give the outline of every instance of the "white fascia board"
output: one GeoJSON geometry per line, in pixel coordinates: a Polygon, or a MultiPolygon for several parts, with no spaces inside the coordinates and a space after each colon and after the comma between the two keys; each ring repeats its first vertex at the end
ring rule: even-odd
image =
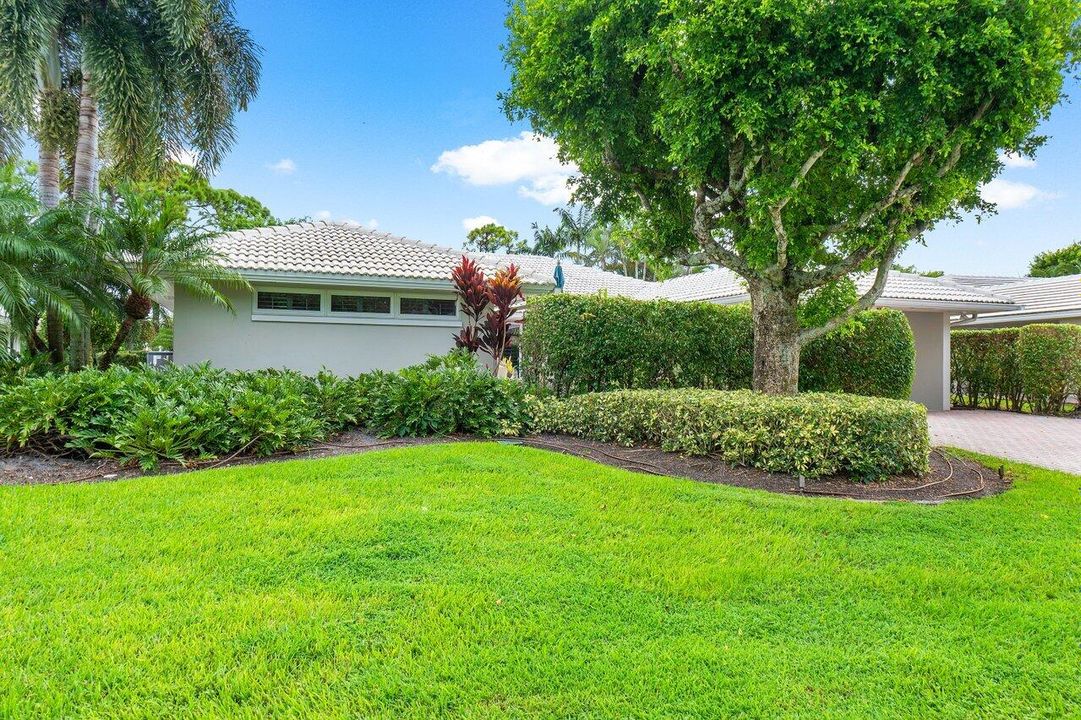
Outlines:
{"type": "Polygon", "coordinates": [[[1025,324],[1059,320],[1081,319],[1081,309],[1073,309],[1054,312],[1022,312],[990,313],[965,320],[953,321],[952,326],[962,328],[995,325],[1002,325],[1025,324]]]}
{"type": "MultiPolygon", "coordinates": [[[[259,284],[348,287],[431,290],[453,291],[453,285],[450,279],[413,278],[394,276],[366,276],[272,271],[238,270],[239,274],[250,283],[259,284]]],[[[530,294],[550,291],[555,285],[523,284],[523,293],[530,294]]]]}
{"type": "MultiPolygon", "coordinates": [[[[885,307],[893,309],[926,312],[937,311],[955,313],[1000,312],[1021,309],[1019,305],[1005,303],[961,301],[931,300],[890,298],[879,298],[874,307],[885,307]]],[[[740,295],[706,300],[719,304],[736,304],[749,302],[749,295],[740,295]]]]}

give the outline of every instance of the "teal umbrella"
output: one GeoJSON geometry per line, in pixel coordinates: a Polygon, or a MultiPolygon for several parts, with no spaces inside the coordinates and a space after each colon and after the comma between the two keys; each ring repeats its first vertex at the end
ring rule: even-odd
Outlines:
{"type": "Polygon", "coordinates": [[[562,290],[564,286],[564,273],[561,266],[560,261],[557,260],[557,264],[554,271],[553,276],[555,284],[557,290],[562,290]]]}

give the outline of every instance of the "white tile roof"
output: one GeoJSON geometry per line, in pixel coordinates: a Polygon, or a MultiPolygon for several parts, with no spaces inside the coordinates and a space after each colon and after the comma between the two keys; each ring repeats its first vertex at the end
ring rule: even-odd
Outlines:
{"type": "MultiPolygon", "coordinates": [[[[224,257],[226,266],[239,271],[360,277],[425,279],[449,282],[451,272],[461,259],[461,252],[373,230],[354,224],[317,221],[225,233],[214,239],[214,246],[224,257]]],[[[539,278],[523,272],[523,282],[536,285],[551,285],[550,277],[539,278]]]]}
{"type": "MultiPolygon", "coordinates": [[[[372,278],[401,278],[449,282],[450,272],[459,263],[462,252],[376,231],[354,224],[317,221],[225,233],[215,238],[214,245],[224,257],[224,265],[244,273],[264,275],[372,278]]],[[[561,260],[565,280],[564,291],[575,294],[589,294],[603,290],[611,294],[641,299],[702,300],[736,303],[747,298],[743,281],[728,269],[716,269],[655,283],[561,260]]],[[[947,309],[970,305],[978,308],[1010,306],[1010,301],[983,288],[969,287],[944,280],[897,272],[891,273],[879,304],[900,307],[938,304],[947,309]]],[[[519,254],[469,253],[489,273],[513,263],[519,266],[524,284],[551,288],[557,260],[549,257],[519,254]]],[[[865,289],[870,286],[870,277],[857,278],[857,285],[865,289]]]]}
{"type": "Polygon", "coordinates": [[[1028,278],[1016,276],[993,276],[971,275],[962,275],[949,274],[941,276],[941,279],[958,285],[987,288],[992,286],[996,286],[1025,281],[1028,278]]]}
{"type": "Polygon", "coordinates": [[[610,294],[631,297],[640,297],[656,284],[591,267],[579,265],[568,261],[545,256],[518,254],[502,254],[469,252],[470,256],[483,266],[504,267],[512,263],[518,266],[523,273],[527,272],[553,282],[555,268],[558,262],[563,268],[565,281],[564,291],[571,294],[591,294],[604,290],[610,294]]]}
{"type": "Polygon", "coordinates": [[[1013,321],[1035,322],[1076,317],[1081,317],[1081,273],[1053,278],[1026,278],[1020,281],[985,288],[990,291],[1013,300],[1021,308],[999,312],[982,313],[973,320],[964,320],[958,325],[990,325],[1013,321]]]}
{"type": "MultiPolygon", "coordinates": [[[[721,268],[678,277],[661,282],[649,282],[563,261],[565,291],[574,294],[590,294],[603,289],[613,294],[642,299],[667,299],[681,301],[743,302],[748,298],[744,281],[730,270],[721,268]]],[[[879,305],[899,307],[921,307],[932,302],[943,306],[1010,307],[1011,301],[981,288],[966,287],[935,278],[900,272],[890,272],[879,305]]],[[[490,263],[515,263],[550,277],[557,262],[552,258],[524,255],[473,255],[490,263]]],[[[871,275],[856,277],[857,288],[862,292],[869,288],[873,280],[871,275]]]]}

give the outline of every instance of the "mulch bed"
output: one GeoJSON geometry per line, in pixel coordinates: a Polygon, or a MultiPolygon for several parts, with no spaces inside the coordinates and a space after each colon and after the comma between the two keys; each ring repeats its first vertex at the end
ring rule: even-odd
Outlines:
{"type": "MultiPolygon", "coordinates": [[[[604,464],[639,472],[770,491],[779,493],[878,501],[886,500],[934,503],[957,499],[972,499],[1000,493],[1009,488],[1011,478],[973,461],[956,457],[937,449],[932,453],[930,471],[922,477],[896,476],[876,483],[859,483],[844,477],[807,479],[801,490],[799,477],[781,473],[770,473],[752,468],[733,466],[711,457],[692,457],[647,446],[629,447],[566,436],[537,435],[510,442],[585,458],[604,464]]],[[[115,461],[74,457],[60,457],[34,452],[22,452],[0,457],[0,485],[60,484],[107,481],[144,475],[138,468],[120,466],[115,461]]],[[[471,437],[381,439],[360,431],[350,431],[300,453],[283,453],[266,458],[238,455],[206,462],[185,465],[165,464],[154,474],[168,474],[223,467],[296,459],[316,458],[432,443],[475,440],[471,437]]]]}
{"type": "Polygon", "coordinates": [[[781,473],[771,473],[753,468],[733,466],[711,457],[692,457],[647,446],[629,447],[566,436],[540,435],[523,439],[521,444],[569,454],[634,471],[687,478],[699,481],[757,489],[786,494],[845,498],[872,501],[904,501],[924,503],[936,503],[957,499],[973,499],[1003,492],[1012,485],[1009,476],[970,460],[951,455],[937,448],[931,453],[929,473],[919,477],[904,475],[891,477],[883,481],[863,483],[844,477],[805,479],[802,490],[798,476],[781,473]]]}

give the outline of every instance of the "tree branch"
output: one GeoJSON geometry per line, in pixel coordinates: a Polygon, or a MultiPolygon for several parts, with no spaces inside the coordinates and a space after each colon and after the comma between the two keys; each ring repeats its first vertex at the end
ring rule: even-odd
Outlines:
{"type": "MultiPolygon", "coordinates": [[[[842,326],[857,314],[872,307],[881,295],[885,287],[891,267],[906,243],[897,241],[889,249],[880,260],[876,271],[875,278],[870,288],[853,304],[840,314],[820,326],[802,330],[799,337],[801,344],[806,344],[842,326]]],[[[929,223],[919,222],[908,232],[908,239],[915,238],[927,229],[929,223]]]]}
{"type": "Polygon", "coordinates": [[[788,264],[787,252],[788,244],[788,235],[782,219],[782,211],[795,194],[799,186],[819,159],[824,155],[829,146],[823,146],[808,157],[792,180],[788,190],[779,202],[769,208],[770,215],[776,239],[776,262],[765,270],[767,274],[783,273],[788,264]]]}

